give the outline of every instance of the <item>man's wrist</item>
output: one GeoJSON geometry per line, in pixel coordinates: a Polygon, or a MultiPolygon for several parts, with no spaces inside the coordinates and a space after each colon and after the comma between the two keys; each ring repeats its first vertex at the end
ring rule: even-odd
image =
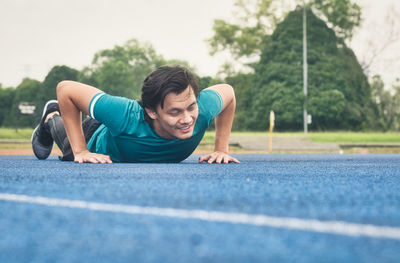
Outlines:
{"type": "Polygon", "coordinates": [[[217,152],[217,151],[220,152],[228,153],[229,151],[229,139],[227,140],[225,139],[221,140],[221,138],[216,138],[214,146],[214,151],[217,152]]]}
{"type": "Polygon", "coordinates": [[[80,148],[82,149],[73,150],[74,154],[74,155],[78,155],[86,152],[90,152],[89,151],[87,148],[80,148]]]}
{"type": "Polygon", "coordinates": [[[214,152],[222,152],[228,154],[229,152],[229,147],[225,147],[221,148],[219,147],[215,147],[214,150],[214,152]]]}

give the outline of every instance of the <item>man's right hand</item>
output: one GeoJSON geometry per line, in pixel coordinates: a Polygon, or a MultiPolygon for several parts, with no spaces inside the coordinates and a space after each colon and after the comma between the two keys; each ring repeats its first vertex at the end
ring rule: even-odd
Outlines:
{"type": "Polygon", "coordinates": [[[82,129],[81,112],[88,114],[90,101],[94,96],[102,91],[91,86],[72,81],[62,81],[57,86],[57,96],[64,125],[72,150],[75,156],[75,162],[82,163],[86,162],[95,163],[112,163],[110,157],[105,155],[92,153],[88,151],[87,146],[82,129]]]}
{"type": "Polygon", "coordinates": [[[75,156],[74,161],[78,163],[112,163],[112,161],[110,158],[110,156],[106,155],[89,152],[88,150],[75,154],[75,156]]]}

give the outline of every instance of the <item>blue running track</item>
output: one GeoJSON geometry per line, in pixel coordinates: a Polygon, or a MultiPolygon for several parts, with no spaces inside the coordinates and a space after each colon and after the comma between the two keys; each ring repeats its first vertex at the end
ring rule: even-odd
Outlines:
{"type": "Polygon", "coordinates": [[[193,155],[180,164],[79,164],[58,161],[55,156],[43,161],[38,160],[31,156],[0,156],[0,262],[191,262],[400,262],[400,155],[235,155],[242,164],[197,164],[198,155],[193,155]]]}

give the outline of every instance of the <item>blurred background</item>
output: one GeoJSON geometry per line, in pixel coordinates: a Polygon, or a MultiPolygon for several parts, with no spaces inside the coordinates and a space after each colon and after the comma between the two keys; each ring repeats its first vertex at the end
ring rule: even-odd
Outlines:
{"type": "Polygon", "coordinates": [[[396,0],[283,0],[202,0],[141,1],[135,0],[0,0],[0,7],[0,108],[0,126],[13,128],[34,127],[39,121],[44,103],[56,97],[55,88],[58,82],[66,79],[80,81],[97,87],[111,94],[138,99],[144,77],[158,66],[165,64],[184,64],[195,72],[202,88],[221,82],[229,83],[234,87],[237,98],[237,108],[233,131],[269,131],[269,111],[275,111],[275,130],[279,132],[303,132],[307,116],[307,131],[314,132],[341,131],[374,132],[399,132],[400,126],[400,2],[396,0]],[[306,34],[306,60],[304,60],[304,30],[306,34]]]}

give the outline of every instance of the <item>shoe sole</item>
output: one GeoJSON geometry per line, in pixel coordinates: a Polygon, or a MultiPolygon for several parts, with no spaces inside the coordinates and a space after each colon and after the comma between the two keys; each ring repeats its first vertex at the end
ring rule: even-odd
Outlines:
{"type": "MultiPolygon", "coordinates": [[[[45,105],[43,110],[42,117],[43,118],[47,110],[48,105],[51,103],[58,103],[58,101],[56,100],[52,100],[48,101],[45,105]]],[[[33,137],[37,129],[39,128],[40,124],[34,129],[34,130],[31,137],[31,144],[33,141],[33,137]]],[[[51,152],[53,150],[54,144],[54,142],[51,148],[51,152]]]]}
{"type": "Polygon", "coordinates": [[[47,109],[47,108],[50,103],[57,103],[58,105],[58,101],[56,100],[49,100],[45,105],[43,110],[42,117],[42,119],[45,114],[47,109]]]}

